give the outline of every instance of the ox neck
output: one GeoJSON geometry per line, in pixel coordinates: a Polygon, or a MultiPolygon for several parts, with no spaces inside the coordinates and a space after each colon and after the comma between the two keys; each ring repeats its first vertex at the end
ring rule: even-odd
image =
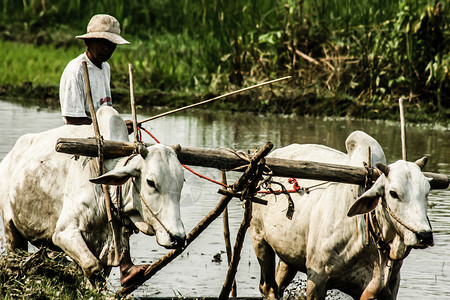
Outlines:
{"type": "MultiPolygon", "coordinates": [[[[372,210],[374,211],[369,212],[369,217],[366,219],[367,221],[368,230],[376,245],[379,251],[383,253],[387,253],[387,254],[389,258],[390,247],[388,243],[384,240],[380,226],[376,216],[376,210],[372,210]]],[[[370,236],[366,238],[370,240],[370,236]]]]}

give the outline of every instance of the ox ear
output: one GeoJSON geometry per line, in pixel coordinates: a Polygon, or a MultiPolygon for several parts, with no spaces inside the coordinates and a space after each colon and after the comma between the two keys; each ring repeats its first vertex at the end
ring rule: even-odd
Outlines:
{"type": "Polygon", "coordinates": [[[378,199],[384,195],[384,176],[381,176],[375,183],[371,188],[361,195],[348,211],[347,216],[352,217],[359,214],[364,214],[369,212],[375,209],[378,203],[378,199]]]}
{"type": "Polygon", "coordinates": [[[117,185],[121,185],[125,183],[129,178],[138,176],[140,174],[139,170],[132,166],[127,166],[119,168],[118,168],[104,174],[96,178],[93,178],[89,179],[89,181],[96,184],[117,185]]]}
{"type": "Polygon", "coordinates": [[[415,164],[419,166],[422,171],[425,166],[428,160],[428,157],[425,156],[423,157],[422,158],[415,161],[415,164]]]}
{"type": "Polygon", "coordinates": [[[149,152],[147,148],[144,144],[140,143],[138,143],[137,150],[137,152],[141,155],[143,159],[147,159],[146,158],[149,152]]]}

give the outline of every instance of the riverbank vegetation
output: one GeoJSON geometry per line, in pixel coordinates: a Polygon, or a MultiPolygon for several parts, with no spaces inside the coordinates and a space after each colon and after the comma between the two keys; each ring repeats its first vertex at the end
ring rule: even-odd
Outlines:
{"type": "Polygon", "coordinates": [[[406,0],[392,1],[324,0],[200,1],[190,0],[124,1],[110,0],[88,1],[4,0],[0,28],[0,46],[5,57],[0,63],[5,71],[0,74],[0,96],[21,96],[26,99],[36,98],[57,104],[59,78],[66,64],[84,50],[83,43],[75,39],[74,35],[83,34],[91,16],[97,13],[110,13],[121,22],[123,35],[132,45],[118,47],[110,62],[112,69],[113,98],[116,103],[128,101],[128,62],[133,64],[137,101],[140,106],[150,105],[176,107],[202,100],[266,80],[292,74],[293,79],[247,93],[228,101],[217,104],[220,108],[266,112],[396,119],[398,112],[398,98],[405,98],[408,120],[448,122],[450,114],[450,25],[449,0],[406,0]]]}

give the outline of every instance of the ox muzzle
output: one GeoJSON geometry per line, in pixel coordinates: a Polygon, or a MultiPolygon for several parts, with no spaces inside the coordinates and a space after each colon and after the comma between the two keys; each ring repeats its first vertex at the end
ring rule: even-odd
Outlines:
{"type": "Polygon", "coordinates": [[[418,232],[415,234],[418,242],[417,243],[413,248],[419,249],[423,249],[434,245],[433,235],[432,231],[426,231],[424,232],[418,232]]]}
{"type": "Polygon", "coordinates": [[[169,236],[171,240],[171,245],[165,248],[172,249],[181,248],[185,246],[186,241],[186,237],[184,236],[182,237],[171,234],[169,234],[169,236]]]}

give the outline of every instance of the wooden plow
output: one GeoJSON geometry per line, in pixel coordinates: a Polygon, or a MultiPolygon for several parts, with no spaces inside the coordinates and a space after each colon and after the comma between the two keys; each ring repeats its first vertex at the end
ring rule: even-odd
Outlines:
{"type": "MultiPolygon", "coordinates": [[[[259,151],[252,155],[239,155],[230,151],[191,147],[183,147],[177,152],[180,162],[185,165],[199,166],[219,169],[223,172],[232,170],[243,172],[242,176],[233,184],[224,189],[217,191],[223,195],[216,207],[186,236],[186,243],[184,247],[172,250],[146,269],[142,278],[133,285],[123,288],[115,294],[119,298],[124,297],[132,292],[150,278],[184,251],[192,241],[196,238],[218,217],[225,211],[228,204],[233,197],[238,197],[243,201],[244,213],[244,218],[238,231],[232,253],[228,253],[229,257],[229,266],[225,282],[218,299],[228,299],[233,285],[246,232],[250,224],[252,203],[259,203],[256,205],[265,205],[264,201],[255,197],[258,189],[258,185],[262,179],[265,170],[269,169],[271,176],[308,179],[363,185],[368,181],[373,182],[379,177],[378,172],[374,172],[374,167],[356,167],[307,161],[280,159],[265,156],[273,149],[273,144],[269,141],[259,151]]],[[[96,138],[59,138],[55,147],[57,152],[76,155],[95,157],[99,156],[98,143],[96,138]]],[[[137,143],[112,141],[104,140],[102,144],[104,158],[116,158],[130,155],[136,151],[137,143]]],[[[445,189],[449,187],[449,176],[440,174],[424,172],[425,176],[432,178],[431,185],[432,189],[445,189]]],[[[153,144],[143,144],[148,147],[153,144]]]]}

